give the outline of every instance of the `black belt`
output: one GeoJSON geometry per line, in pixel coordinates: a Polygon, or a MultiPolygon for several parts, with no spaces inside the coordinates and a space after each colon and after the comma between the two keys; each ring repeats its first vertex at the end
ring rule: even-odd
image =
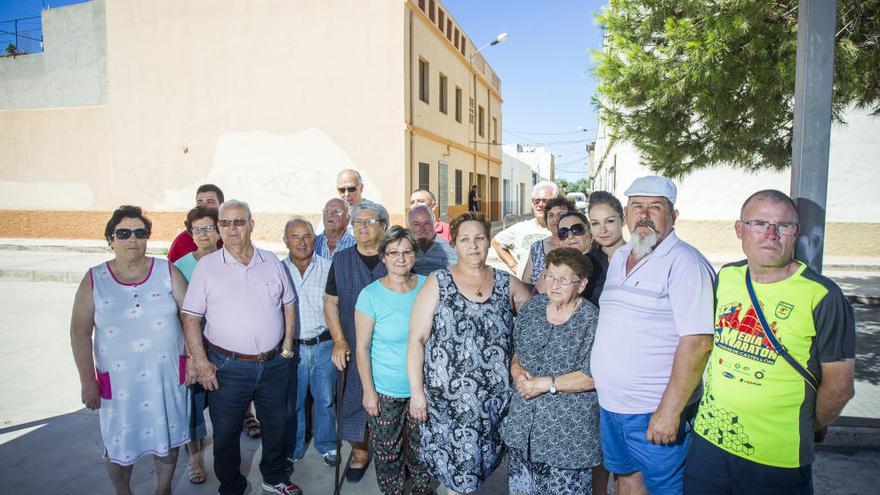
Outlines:
{"type": "Polygon", "coordinates": [[[319,335],[313,338],[305,339],[295,339],[294,342],[299,345],[304,345],[309,346],[318,344],[332,339],[331,335],[329,330],[325,330],[319,335]]]}

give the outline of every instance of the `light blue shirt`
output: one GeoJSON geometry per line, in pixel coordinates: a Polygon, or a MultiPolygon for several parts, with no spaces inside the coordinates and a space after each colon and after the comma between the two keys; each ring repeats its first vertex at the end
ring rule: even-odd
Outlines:
{"type": "Polygon", "coordinates": [[[190,252],[173,263],[178,269],[185,278],[188,283],[197,264],[198,260],[195,259],[193,252],[190,252]]]}
{"type": "Polygon", "coordinates": [[[426,276],[438,269],[451,267],[453,265],[457,264],[457,254],[448,241],[436,236],[431,246],[427,251],[418,253],[411,272],[426,276]]]}
{"type": "Polygon", "coordinates": [[[298,331],[295,338],[300,339],[307,339],[316,337],[328,329],[323,310],[323,297],[331,263],[329,259],[313,254],[312,259],[304,274],[301,275],[299,269],[294,265],[289,256],[283,258],[282,263],[289,274],[298,297],[298,331]]]}
{"type": "Polygon", "coordinates": [[[427,277],[417,274],[417,285],[411,292],[399,293],[387,289],[378,279],[366,287],[361,291],[355,306],[356,310],[372,318],[374,323],[370,353],[373,380],[376,391],[381,394],[397,398],[406,398],[410,396],[410,388],[406,368],[406,358],[408,339],[410,314],[417,294],[427,277]]]}
{"type": "Polygon", "coordinates": [[[328,241],[324,233],[318,235],[315,240],[314,252],[319,256],[329,259],[332,259],[334,254],[342,250],[355,245],[357,241],[349,230],[346,230],[341,238],[337,241],[335,249],[331,251],[328,245],[328,241]]]}

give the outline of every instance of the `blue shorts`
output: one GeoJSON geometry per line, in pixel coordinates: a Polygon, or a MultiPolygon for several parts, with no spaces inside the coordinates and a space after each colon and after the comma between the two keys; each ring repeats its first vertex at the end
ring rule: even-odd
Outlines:
{"type": "Polygon", "coordinates": [[[651,494],[680,494],[683,490],[683,476],[692,427],[691,422],[683,419],[680,425],[677,443],[670,445],[661,445],[648,442],[646,438],[647,427],[653,413],[639,414],[619,414],[608,411],[600,407],[600,435],[605,467],[613,474],[629,474],[638,471],[642,473],[645,486],[651,494]]]}

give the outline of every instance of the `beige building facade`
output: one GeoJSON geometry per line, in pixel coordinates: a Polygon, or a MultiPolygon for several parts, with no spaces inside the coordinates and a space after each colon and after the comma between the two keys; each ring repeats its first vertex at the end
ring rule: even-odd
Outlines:
{"type": "Polygon", "coordinates": [[[365,197],[384,204],[398,222],[403,218],[411,191],[425,185],[439,197],[442,211],[449,219],[466,209],[469,185],[476,182],[492,219],[500,219],[501,133],[501,82],[441,2],[415,0],[215,2],[179,2],[171,0],[96,0],[43,12],[44,52],[0,61],[0,146],[0,237],[100,238],[108,213],[121,204],[142,205],[154,221],[154,238],[171,239],[182,227],[183,213],[192,206],[197,185],[215,182],[228,196],[249,202],[256,215],[258,238],[278,240],[284,221],[292,214],[304,214],[317,221],[324,202],[335,194],[335,175],[343,168],[359,169],[365,180],[365,197]]]}

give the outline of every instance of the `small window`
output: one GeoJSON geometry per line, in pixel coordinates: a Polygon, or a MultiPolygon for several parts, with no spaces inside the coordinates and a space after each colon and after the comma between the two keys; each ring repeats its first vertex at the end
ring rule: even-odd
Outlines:
{"type": "Polygon", "coordinates": [[[480,106],[478,108],[478,134],[483,137],[485,137],[485,114],[484,107],[480,106]]]}
{"type": "Polygon", "coordinates": [[[435,20],[435,1],[433,0],[429,0],[428,5],[428,12],[429,18],[433,23],[435,20]]]}
{"type": "Polygon", "coordinates": [[[430,190],[429,178],[430,174],[430,168],[429,164],[420,162],[419,164],[418,177],[419,182],[417,187],[420,189],[430,190]]]}
{"type": "Polygon", "coordinates": [[[462,34],[461,38],[461,42],[460,51],[463,56],[466,56],[466,46],[467,44],[465,36],[462,34]]]}
{"type": "Polygon", "coordinates": [[[454,45],[456,49],[459,49],[460,44],[459,37],[459,31],[457,27],[455,27],[454,30],[454,35],[453,37],[454,41],[454,45]]]}
{"type": "Polygon", "coordinates": [[[493,144],[497,144],[498,140],[498,125],[497,118],[493,117],[492,120],[492,142],[493,144]]]}
{"type": "Polygon", "coordinates": [[[455,91],[455,120],[460,123],[462,122],[462,89],[456,86],[455,91]]]}
{"type": "Polygon", "coordinates": [[[446,29],[446,36],[447,38],[451,43],[452,39],[452,22],[451,20],[447,20],[446,29]]]}
{"type": "Polygon", "coordinates": [[[429,103],[429,63],[421,58],[419,60],[419,96],[420,100],[426,103],[429,103]]]}
{"type": "Polygon", "coordinates": [[[425,0],[418,0],[418,4],[420,9],[423,11],[425,11],[425,0]]]}
{"type": "Polygon", "coordinates": [[[455,204],[459,205],[463,204],[463,174],[461,170],[457,169],[455,171],[455,204]]]}
{"type": "Polygon", "coordinates": [[[447,77],[441,73],[439,77],[439,108],[442,113],[448,114],[448,90],[447,77]]]}
{"type": "Polygon", "coordinates": [[[445,27],[445,14],[443,10],[442,9],[438,9],[438,27],[442,33],[445,27]]]}

